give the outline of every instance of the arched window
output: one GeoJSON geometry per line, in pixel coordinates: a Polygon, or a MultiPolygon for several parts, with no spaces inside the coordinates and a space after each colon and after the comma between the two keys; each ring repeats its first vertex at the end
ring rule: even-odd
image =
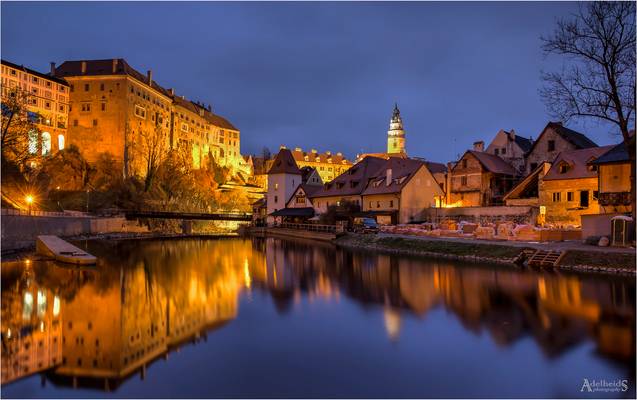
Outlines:
{"type": "Polygon", "coordinates": [[[58,136],[58,150],[63,150],[65,147],[65,140],[64,135],[60,134],[58,136]]]}
{"type": "Polygon", "coordinates": [[[42,142],[42,154],[43,156],[47,155],[51,153],[51,135],[47,132],[43,132],[41,136],[42,142]]]}
{"type": "Polygon", "coordinates": [[[28,150],[30,154],[36,154],[38,150],[38,136],[37,131],[33,130],[31,130],[28,135],[28,150]]]}

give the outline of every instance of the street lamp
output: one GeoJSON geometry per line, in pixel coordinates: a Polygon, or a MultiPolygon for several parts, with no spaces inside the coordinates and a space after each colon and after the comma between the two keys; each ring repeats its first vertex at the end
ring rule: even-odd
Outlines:
{"type": "Polygon", "coordinates": [[[32,206],[34,199],[32,195],[27,195],[25,198],[25,200],[28,205],[29,215],[31,215],[32,206]]]}

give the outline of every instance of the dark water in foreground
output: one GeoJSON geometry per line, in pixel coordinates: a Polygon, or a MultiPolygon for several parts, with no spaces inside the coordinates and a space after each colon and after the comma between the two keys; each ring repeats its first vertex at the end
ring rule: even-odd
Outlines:
{"type": "Polygon", "coordinates": [[[346,251],[327,245],[269,239],[224,239],[163,241],[90,242],[85,245],[101,259],[98,267],[80,269],[42,262],[2,264],[2,397],[635,397],[635,280],[528,271],[346,251]],[[585,380],[628,380],[627,392],[581,392],[585,380]]]}

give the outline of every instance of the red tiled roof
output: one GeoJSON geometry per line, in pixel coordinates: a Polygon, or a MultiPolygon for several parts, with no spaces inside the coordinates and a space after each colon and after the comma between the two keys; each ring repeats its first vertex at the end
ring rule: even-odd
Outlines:
{"type": "Polygon", "coordinates": [[[331,159],[333,164],[347,164],[351,165],[352,163],[345,158],[341,153],[330,153],[326,152],[322,153],[314,152],[306,152],[295,149],[291,151],[293,156],[296,161],[311,162],[315,162],[316,157],[320,157],[320,162],[329,162],[326,160],[331,159]],[[306,155],[308,157],[308,161],[305,160],[306,155]]]}
{"type": "Polygon", "coordinates": [[[303,175],[301,171],[298,167],[289,149],[281,149],[274,160],[272,166],[268,172],[268,174],[277,174],[282,173],[303,175]]]}
{"type": "Polygon", "coordinates": [[[370,182],[365,190],[362,194],[365,195],[379,194],[396,193],[401,191],[421,167],[427,167],[424,161],[406,158],[396,157],[390,157],[378,172],[376,177],[370,182]],[[387,186],[387,173],[391,169],[391,182],[387,186]]]}
{"type": "Polygon", "coordinates": [[[513,167],[501,158],[498,156],[484,152],[470,150],[466,152],[474,156],[487,171],[498,174],[511,175],[516,175],[517,173],[513,167]]]}
{"type": "Polygon", "coordinates": [[[222,128],[232,130],[239,131],[237,128],[224,118],[213,113],[204,107],[184,98],[178,96],[174,96],[173,100],[176,105],[183,107],[196,114],[199,115],[200,110],[203,110],[203,118],[211,124],[222,128]]]}
{"type": "Polygon", "coordinates": [[[313,197],[321,197],[344,196],[358,195],[362,193],[367,186],[369,180],[377,175],[386,162],[384,159],[370,156],[353,165],[349,170],[338,176],[330,182],[322,186],[320,190],[314,193],[313,197]]]}
{"type": "Polygon", "coordinates": [[[544,177],[544,180],[558,180],[567,179],[592,178],[597,176],[597,171],[592,170],[587,166],[588,162],[601,156],[615,146],[611,145],[610,146],[596,147],[576,150],[566,151],[559,153],[548,172],[544,177]],[[560,166],[566,163],[570,166],[565,173],[560,173],[560,166]]]}

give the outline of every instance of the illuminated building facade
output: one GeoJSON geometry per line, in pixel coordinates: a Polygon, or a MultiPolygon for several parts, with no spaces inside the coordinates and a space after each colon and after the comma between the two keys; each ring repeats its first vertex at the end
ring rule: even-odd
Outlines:
{"type": "Polygon", "coordinates": [[[102,153],[110,153],[115,160],[122,163],[125,175],[144,174],[146,168],[144,157],[149,147],[160,147],[163,152],[176,148],[183,150],[192,158],[192,166],[196,169],[207,167],[208,158],[211,154],[219,165],[230,168],[233,173],[247,170],[247,164],[240,154],[240,134],[238,129],[225,119],[212,113],[211,108],[176,95],[174,89],[166,89],[154,81],[151,69],[144,75],[133,68],[123,59],[109,59],[105,60],[66,61],[55,70],[55,75],[68,81],[70,86],[69,143],[77,145],[89,162],[95,162],[102,153]]]}
{"type": "MultiPolygon", "coordinates": [[[[67,144],[67,129],[69,109],[69,84],[64,80],[3,60],[1,64],[2,98],[3,103],[9,96],[15,96],[18,90],[27,95],[27,108],[31,119],[36,122],[39,133],[35,132],[29,136],[29,152],[33,154],[38,153],[45,156],[57,151],[64,149],[67,144]]],[[[55,67],[53,63],[50,68],[54,71],[55,67]]]]}

